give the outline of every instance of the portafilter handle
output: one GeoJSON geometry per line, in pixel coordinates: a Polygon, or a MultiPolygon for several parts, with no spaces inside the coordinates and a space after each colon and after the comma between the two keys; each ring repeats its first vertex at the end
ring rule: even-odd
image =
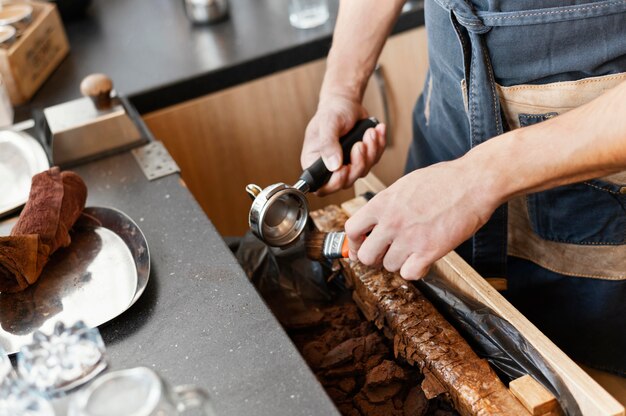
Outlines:
{"type": "MultiPolygon", "coordinates": [[[[333,173],[327,169],[321,157],[313,163],[313,164],[303,171],[294,187],[303,192],[314,192],[327,183],[333,173]]],[[[354,144],[362,140],[365,132],[370,128],[372,128],[379,124],[378,120],[373,117],[360,120],[355,125],[348,133],[339,139],[342,148],[343,156],[343,165],[350,164],[350,152],[354,144]]]]}

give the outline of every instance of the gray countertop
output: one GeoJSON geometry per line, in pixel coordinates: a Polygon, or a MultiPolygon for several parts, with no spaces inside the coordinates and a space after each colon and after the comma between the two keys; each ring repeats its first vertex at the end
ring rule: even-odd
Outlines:
{"type": "Polygon", "coordinates": [[[147,289],[135,305],[119,317],[100,328],[114,369],[144,366],[154,368],[173,384],[193,383],[210,391],[218,415],[333,415],[338,413],[311,371],[245,275],[228,248],[176,174],[149,182],[143,175],[131,154],[125,153],[73,169],[83,177],[89,188],[88,205],[114,207],[123,211],[136,221],[146,236],[151,254],[151,275],[147,289]]]}

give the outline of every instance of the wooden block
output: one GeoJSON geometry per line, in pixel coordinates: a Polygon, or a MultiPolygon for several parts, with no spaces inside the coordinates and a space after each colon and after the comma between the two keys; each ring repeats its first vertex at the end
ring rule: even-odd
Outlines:
{"type": "Polygon", "coordinates": [[[540,416],[559,409],[559,406],[555,396],[528,374],[510,382],[509,387],[510,390],[530,412],[533,416],[540,416]]]}
{"type": "Polygon", "coordinates": [[[341,204],[341,208],[350,216],[352,216],[359,209],[367,203],[367,199],[361,196],[354,198],[345,202],[341,204]]]}
{"type": "Polygon", "coordinates": [[[15,106],[23,103],[30,99],[67,54],[69,50],[69,45],[60,16],[55,5],[45,2],[34,1],[27,3],[33,7],[33,20],[18,39],[7,49],[0,48],[0,72],[7,88],[11,102],[15,106]]]}
{"type": "Polygon", "coordinates": [[[384,190],[386,187],[374,174],[370,173],[363,178],[358,179],[354,185],[356,197],[368,192],[377,193],[384,190]]]}

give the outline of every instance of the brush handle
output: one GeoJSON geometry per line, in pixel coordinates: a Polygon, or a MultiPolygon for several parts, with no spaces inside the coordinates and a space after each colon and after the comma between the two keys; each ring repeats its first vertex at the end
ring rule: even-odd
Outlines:
{"type": "Polygon", "coordinates": [[[348,240],[346,237],[342,245],[341,254],[342,258],[349,258],[349,247],[348,240]]]}
{"type": "Polygon", "coordinates": [[[325,236],[322,248],[322,256],[327,259],[349,258],[349,247],[348,240],[344,231],[341,232],[330,232],[325,236]]]}
{"type": "MultiPolygon", "coordinates": [[[[350,164],[350,152],[354,144],[362,140],[365,132],[370,128],[372,128],[379,124],[378,120],[373,117],[358,121],[355,125],[348,133],[339,139],[342,148],[343,156],[343,165],[350,164]]],[[[326,167],[321,157],[302,172],[299,179],[307,183],[309,192],[314,192],[327,183],[332,173],[326,167]]]]}

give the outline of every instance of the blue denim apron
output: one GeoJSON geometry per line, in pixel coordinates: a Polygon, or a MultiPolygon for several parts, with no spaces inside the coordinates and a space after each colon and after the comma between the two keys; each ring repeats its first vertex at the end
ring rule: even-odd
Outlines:
{"type": "MultiPolygon", "coordinates": [[[[508,130],[497,91],[497,85],[544,84],[626,72],[626,1],[551,0],[426,0],[425,10],[429,49],[429,71],[423,93],[414,110],[414,138],[407,161],[406,172],[442,161],[458,158],[471,148],[508,130]]],[[[488,223],[456,250],[485,277],[508,277],[507,295],[513,304],[574,359],[594,367],[626,375],[626,280],[602,280],[561,274],[547,270],[530,261],[507,255],[507,206],[498,208],[488,223]]],[[[626,237],[626,197],[617,185],[593,181],[589,187],[577,184],[528,196],[528,203],[534,231],[542,238],[582,245],[624,245],[626,237]]],[[[526,114],[520,125],[538,122],[555,114],[526,114]]]]}

